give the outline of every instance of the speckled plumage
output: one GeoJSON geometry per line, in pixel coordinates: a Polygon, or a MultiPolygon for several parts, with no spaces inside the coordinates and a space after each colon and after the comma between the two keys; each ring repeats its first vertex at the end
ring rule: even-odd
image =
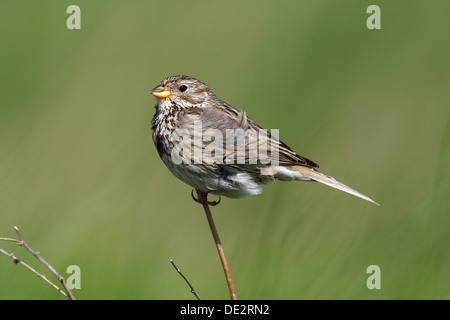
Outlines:
{"type": "Polygon", "coordinates": [[[319,166],[314,162],[296,153],[279,139],[267,132],[253,121],[243,112],[237,110],[218,98],[204,83],[188,76],[178,75],[165,78],[152,92],[159,99],[155,107],[156,111],[152,121],[153,140],[160,156],[167,167],[176,177],[200,191],[235,198],[240,198],[262,193],[262,185],[278,180],[315,180],[375,203],[374,201],[328,176],[316,171],[319,166]],[[214,142],[214,151],[223,150],[222,154],[207,157],[205,154],[214,142]],[[266,153],[258,154],[257,160],[253,156],[255,150],[261,150],[267,148],[266,153]],[[265,131],[267,139],[260,138],[265,131]],[[235,149],[227,149],[231,144],[235,149]],[[215,141],[219,136],[222,141],[215,141]],[[207,161],[214,157],[215,161],[207,161]],[[230,131],[235,134],[229,136],[230,131]]]}

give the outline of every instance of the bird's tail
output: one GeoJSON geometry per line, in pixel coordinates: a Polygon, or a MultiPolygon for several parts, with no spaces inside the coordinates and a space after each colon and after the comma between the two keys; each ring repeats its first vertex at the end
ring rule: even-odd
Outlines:
{"type": "Polygon", "coordinates": [[[303,166],[296,166],[290,168],[300,173],[304,177],[295,178],[298,180],[308,180],[308,178],[332,187],[348,193],[368,201],[373,203],[379,206],[379,204],[368,197],[338,181],[332,177],[321,173],[311,168],[303,166]]]}

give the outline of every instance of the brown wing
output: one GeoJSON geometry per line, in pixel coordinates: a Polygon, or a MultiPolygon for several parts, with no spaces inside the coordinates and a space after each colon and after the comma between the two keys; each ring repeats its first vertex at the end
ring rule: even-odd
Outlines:
{"type": "Polygon", "coordinates": [[[281,141],[277,140],[279,141],[280,157],[280,164],[291,165],[302,165],[307,166],[313,168],[319,168],[319,165],[311,160],[298,154],[294,152],[291,148],[281,141]]]}
{"type": "MultiPolygon", "coordinates": [[[[294,152],[291,148],[267,131],[246,116],[245,112],[239,111],[224,103],[223,105],[217,105],[213,107],[201,108],[190,108],[183,110],[183,114],[180,120],[184,123],[185,128],[189,127],[188,123],[192,126],[193,121],[201,120],[203,133],[208,129],[214,129],[218,130],[222,133],[223,141],[223,163],[231,163],[226,160],[236,159],[235,163],[240,163],[235,156],[240,154],[237,146],[241,143],[245,144],[245,164],[267,164],[276,160],[281,166],[299,165],[314,168],[319,168],[318,164],[294,152]],[[228,129],[235,130],[239,129],[246,134],[228,138],[227,133],[228,129]],[[257,163],[253,162],[251,158],[254,154],[250,150],[262,150],[266,150],[266,152],[258,153],[257,163]],[[231,150],[226,149],[229,144],[236,146],[231,150]],[[261,139],[261,131],[268,139],[261,139]],[[277,149],[279,152],[272,152],[277,149]]],[[[206,148],[204,143],[203,148],[206,148]]]]}
{"type": "MultiPolygon", "coordinates": [[[[280,165],[288,166],[291,165],[298,165],[307,166],[313,168],[319,168],[319,165],[311,160],[296,153],[287,145],[267,131],[267,134],[271,141],[271,144],[278,148],[278,160],[280,165]]],[[[251,119],[247,119],[249,126],[256,128],[256,130],[264,129],[262,128],[253,121],[251,119]]]]}

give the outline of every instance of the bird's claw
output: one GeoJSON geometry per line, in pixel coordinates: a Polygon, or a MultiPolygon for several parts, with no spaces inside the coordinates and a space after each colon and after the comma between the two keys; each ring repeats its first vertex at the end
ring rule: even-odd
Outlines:
{"type": "Polygon", "coordinates": [[[206,193],[196,190],[197,192],[198,197],[197,199],[194,195],[194,190],[192,190],[191,193],[191,195],[194,201],[198,202],[196,203],[204,204],[212,206],[216,206],[217,205],[221,202],[221,198],[219,194],[219,200],[217,201],[208,201],[207,198],[208,193],[206,193]]]}

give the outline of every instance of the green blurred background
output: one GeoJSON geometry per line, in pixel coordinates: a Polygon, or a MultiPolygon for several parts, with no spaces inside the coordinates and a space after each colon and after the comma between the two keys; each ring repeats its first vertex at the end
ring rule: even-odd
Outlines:
{"type": "MultiPolygon", "coordinates": [[[[300,154],[320,163],[321,170],[378,201],[381,208],[318,183],[280,182],[265,187],[264,194],[241,200],[225,199],[212,211],[229,263],[239,299],[450,299],[449,165],[450,161],[450,43],[449,0],[437,1],[146,1],[0,1],[0,237],[15,237],[13,226],[18,226],[30,245],[64,275],[67,266],[75,264],[81,267],[81,289],[73,292],[78,299],[195,299],[168,260],[173,259],[204,299],[229,299],[225,279],[203,209],[190,198],[191,188],[173,177],[159,158],[152,141],[150,125],[156,99],[148,92],[168,75],[187,74],[206,82],[218,96],[268,129],[280,129],[280,138],[300,154]],[[81,7],[81,30],[66,29],[67,7],[72,3],[81,7]],[[373,3],[381,6],[381,30],[368,30],[366,8],[373,3]],[[381,290],[369,290],[366,285],[368,265],[378,265],[381,270],[381,290]]],[[[0,255],[0,299],[63,299],[59,293],[5,255],[0,255]]],[[[1,247],[43,271],[31,254],[11,243],[0,242],[1,247]]]]}

